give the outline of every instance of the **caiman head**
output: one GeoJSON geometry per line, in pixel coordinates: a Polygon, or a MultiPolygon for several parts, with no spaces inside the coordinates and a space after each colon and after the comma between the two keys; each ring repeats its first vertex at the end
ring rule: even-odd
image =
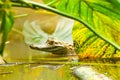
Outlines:
{"type": "MultiPolygon", "coordinates": [[[[30,47],[30,48],[43,51],[50,52],[57,55],[76,55],[73,44],[72,34],[72,30],[74,22],[73,20],[63,17],[60,16],[54,19],[57,19],[57,24],[54,26],[57,26],[53,28],[55,29],[53,32],[53,29],[51,34],[49,31],[50,29],[48,28],[51,28],[47,26],[49,26],[51,25],[45,25],[43,23],[42,21],[40,25],[40,20],[31,21],[27,21],[25,22],[23,32],[25,40],[25,43],[29,45],[30,47]],[[46,26],[48,27],[46,27],[46,28],[41,25],[42,23],[45,27],[46,26]]],[[[51,21],[47,20],[49,21],[49,23],[55,22],[55,20],[51,21]]],[[[47,21],[46,23],[48,24],[47,21]]]]}
{"type": "Polygon", "coordinates": [[[74,50],[74,46],[68,43],[57,41],[56,41],[53,39],[48,39],[46,42],[44,47],[39,45],[40,46],[31,45],[29,46],[33,49],[44,51],[50,52],[57,55],[76,55],[75,51],[74,50]]]}

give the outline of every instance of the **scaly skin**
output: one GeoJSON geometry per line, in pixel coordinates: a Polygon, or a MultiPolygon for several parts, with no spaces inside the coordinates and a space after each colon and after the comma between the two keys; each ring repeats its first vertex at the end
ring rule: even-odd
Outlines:
{"type": "Polygon", "coordinates": [[[57,41],[53,39],[49,39],[45,42],[47,43],[45,45],[47,46],[42,47],[40,46],[30,45],[31,48],[34,49],[43,51],[50,52],[57,55],[66,56],[71,56],[70,61],[78,61],[78,57],[74,49],[74,46],[70,44],[63,42],[57,41]]]}

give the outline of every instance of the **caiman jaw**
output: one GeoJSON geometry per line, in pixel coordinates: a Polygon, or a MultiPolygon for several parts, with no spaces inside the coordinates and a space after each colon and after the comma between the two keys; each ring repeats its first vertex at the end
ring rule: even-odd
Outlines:
{"type": "Polygon", "coordinates": [[[64,42],[56,41],[53,39],[48,39],[46,42],[44,47],[42,46],[40,46],[30,45],[30,48],[43,51],[50,52],[57,55],[76,55],[76,53],[75,53],[73,45],[69,44],[64,42]]]}

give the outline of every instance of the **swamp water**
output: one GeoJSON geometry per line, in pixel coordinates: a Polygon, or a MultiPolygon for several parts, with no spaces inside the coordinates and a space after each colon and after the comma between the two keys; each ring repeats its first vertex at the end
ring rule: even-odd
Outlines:
{"type": "Polygon", "coordinates": [[[22,63],[18,62],[20,63],[11,63],[0,65],[0,80],[118,80],[120,79],[120,67],[119,62],[117,63],[118,62],[111,60],[107,60],[101,61],[97,60],[99,61],[94,62],[96,61],[86,62],[81,62],[81,61],[77,63],[68,62],[67,61],[65,65],[65,62],[51,62],[53,63],[45,62],[46,63],[42,62],[38,62],[40,63],[36,62],[35,64],[35,62],[29,63],[31,62],[27,63],[29,62],[22,63]],[[81,70],[82,74],[80,72],[80,76],[79,77],[75,77],[75,76],[73,73],[75,72],[71,69],[77,66],[81,67],[85,67],[87,66],[86,70],[81,70]],[[93,70],[94,71],[98,73],[96,78],[95,79],[91,78],[95,76],[93,73],[95,72],[91,72],[91,70],[92,68],[93,70]],[[108,78],[103,78],[101,77],[105,77],[104,76],[108,78]],[[87,70],[89,68],[91,68],[91,69],[87,70]],[[93,74],[92,75],[92,76],[89,75],[93,74]]]}

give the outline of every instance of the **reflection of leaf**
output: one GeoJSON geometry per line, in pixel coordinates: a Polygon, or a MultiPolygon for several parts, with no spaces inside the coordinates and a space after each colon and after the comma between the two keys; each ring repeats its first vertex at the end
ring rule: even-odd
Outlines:
{"type": "Polygon", "coordinates": [[[2,9],[3,13],[2,17],[3,16],[2,18],[2,22],[1,26],[0,33],[2,33],[2,42],[0,46],[0,54],[2,54],[5,44],[6,40],[7,40],[7,36],[10,31],[12,26],[13,26],[13,15],[11,9],[11,5],[9,1],[4,1],[4,5],[2,7],[3,11],[2,9]]]}

